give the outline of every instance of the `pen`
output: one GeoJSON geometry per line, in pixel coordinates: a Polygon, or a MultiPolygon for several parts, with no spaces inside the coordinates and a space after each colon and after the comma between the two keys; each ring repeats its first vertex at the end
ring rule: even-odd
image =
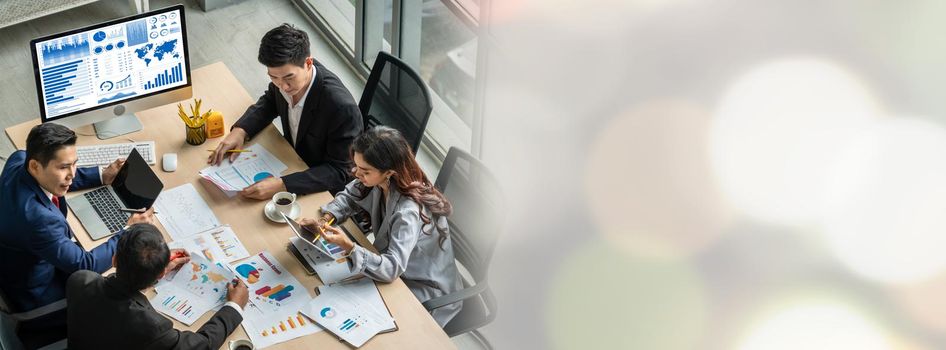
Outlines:
{"type": "MultiPolygon", "coordinates": [[[[330,226],[335,220],[335,219],[333,216],[332,219],[328,222],[325,224],[330,226]]],[[[321,225],[320,227],[319,225],[319,229],[322,234],[325,232],[321,225]]],[[[317,235],[316,239],[313,241],[317,241],[320,237],[322,235],[317,235]]]]}
{"type": "MultiPolygon", "coordinates": [[[[252,150],[234,149],[235,150],[230,150],[224,152],[226,153],[237,153],[252,152],[252,150]]],[[[208,149],[208,151],[213,152],[217,151],[214,149],[208,149]]]]}
{"type": "MultiPolygon", "coordinates": [[[[147,210],[138,209],[120,208],[119,211],[127,213],[138,213],[138,214],[146,212],[147,210]]],[[[156,210],[153,214],[157,214],[156,210]]]]}

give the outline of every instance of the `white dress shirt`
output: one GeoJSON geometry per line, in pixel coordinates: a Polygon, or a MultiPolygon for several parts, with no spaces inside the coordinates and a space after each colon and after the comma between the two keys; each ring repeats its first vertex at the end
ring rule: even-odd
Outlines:
{"type": "Polygon", "coordinates": [[[288,118],[290,130],[289,131],[294,144],[298,143],[298,130],[301,118],[302,111],[307,97],[314,83],[317,71],[314,65],[312,67],[312,75],[308,87],[297,104],[293,105],[292,96],[280,89],[280,92],[287,102],[289,107],[288,110],[288,118]]]}

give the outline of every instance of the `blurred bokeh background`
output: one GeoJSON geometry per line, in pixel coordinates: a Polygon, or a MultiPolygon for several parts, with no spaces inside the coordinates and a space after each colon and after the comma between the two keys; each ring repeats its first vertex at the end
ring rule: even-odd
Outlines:
{"type": "Polygon", "coordinates": [[[506,0],[491,2],[482,156],[503,181],[510,208],[492,268],[491,283],[500,301],[499,319],[485,330],[497,347],[509,349],[946,349],[946,189],[946,2],[935,0],[901,1],[647,0],[506,0]]]}

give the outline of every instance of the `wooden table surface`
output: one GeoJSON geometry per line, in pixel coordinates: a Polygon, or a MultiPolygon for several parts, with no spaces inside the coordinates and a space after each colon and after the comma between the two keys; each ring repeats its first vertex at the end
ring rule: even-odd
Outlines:
{"type": "MultiPolygon", "coordinates": [[[[75,130],[79,135],[77,145],[84,145],[154,140],[156,165],[152,166],[167,190],[190,182],[211,208],[221,223],[230,225],[251,254],[267,250],[305,286],[311,297],[315,295],[314,288],[322,284],[318,277],[306,275],[302,265],[285,249],[292,232],[285,225],[272,222],[264,217],[263,211],[266,201],[249,200],[238,197],[230,198],[211,184],[199,178],[198,171],[206,167],[207,149],[214,148],[222,138],[209,139],[201,146],[186,145],[184,126],[178,117],[176,103],[135,113],[145,127],[140,131],[106,140],[96,139],[92,125],[86,125],[75,130]],[[161,155],[171,152],[178,154],[178,169],[174,172],[164,172],[161,168],[161,155]]],[[[364,349],[402,349],[455,348],[455,346],[399,278],[392,283],[378,283],[379,290],[399,326],[399,331],[377,335],[364,345],[364,349]]],[[[249,95],[225,65],[219,62],[192,70],[193,98],[201,98],[203,109],[212,108],[223,113],[227,130],[256,98],[249,95]]],[[[306,165],[271,124],[249,143],[262,145],[289,167],[284,174],[305,169],[306,165]]],[[[271,349],[293,349],[306,348],[335,349],[352,348],[349,344],[340,341],[329,332],[324,331],[275,345],[271,349]]],[[[319,207],[333,198],[328,192],[299,196],[303,217],[315,217],[319,207]]],[[[39,118],[6,129],[7,135],[18,149],[25,149],[25,143],[29,130],[40,122],[39,118]]],[[[92,241],[74,215],[69,215],[68,220],[82,246],[88,250],[104,242],[108,238],[92,241]]],[[[345,225],[361,245],[374,249],[350,220],[345,225]]],[[[208,312],[190,327],[174,320],[175,328],[195,330],[210,318],[213,312],[208,312]]],[[[223,348],[230,340],[249,339],[241,326],[228,339],[223,348]]],[[[156,218],[155,223],[170,242],[170,237],[156,218]]],[[[146,294],[150,297],[154,292],[149,290],[146,294]]]]}

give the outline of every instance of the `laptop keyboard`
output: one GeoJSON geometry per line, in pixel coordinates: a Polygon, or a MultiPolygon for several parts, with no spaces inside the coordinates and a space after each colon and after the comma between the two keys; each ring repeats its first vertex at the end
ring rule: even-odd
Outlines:
{"type": "Polygon", "coordinates": [[[119,210],[122,206],[119,203],[110,193],[107,187],[102,187],[95,190],[83,194],[87,199],[97,214],[103,221],[111,233],[118,232],[126,225],[130,215],[119,210]]]}

